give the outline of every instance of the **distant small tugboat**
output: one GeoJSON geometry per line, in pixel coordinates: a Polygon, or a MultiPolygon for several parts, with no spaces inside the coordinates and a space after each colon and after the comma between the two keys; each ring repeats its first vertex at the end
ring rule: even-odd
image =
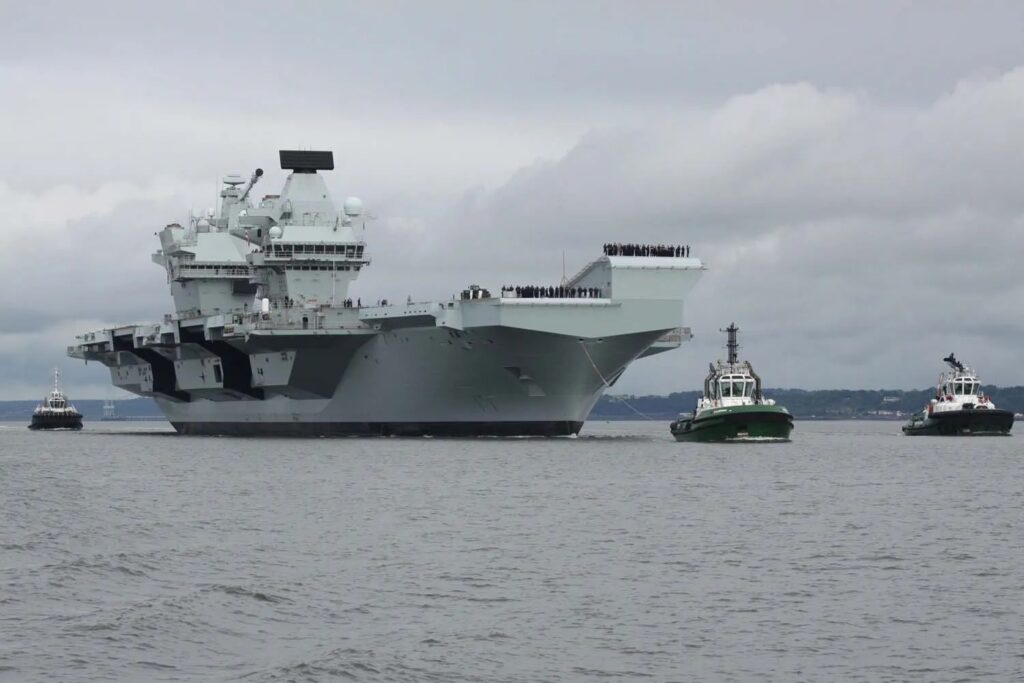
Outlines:
{"type": "Polygon", "coordinates": [[[788,441],[793,427],[793,418],[786,408],[775,405],[774,401],[763,396],[761,380],[748,361],[739,362],[738,357],[737,327],[732,323],[726,330],[727,334],[728,361],[710,365],[710,372],[705,380],[703,396],[699,399],[693,415],[682,415],[669,426],[676,441],[788,441]]]}
{"type": "Polygon", "coordinates": [[[998,410],[988,396],[981,394],[981,384],[977,376],[971,369],[966,367],[951,354],[944,359],[952,371],[941,374],[937,387],[936,396],[929,402],[921,413],[914,414],[902,429],[906,435],[974,436],[987,435],[1009,435],[1014,419],[1012,411],[998,410]]]}
{"type": "Polygon", "coordinates": [[[29,429],[35,430],[48,429],[68,429],[77,430],[82,429],[82,416],[70,402],[60,388],[59,381],[59,371],[54,369],[54,383],[52,391],[44,398],[42,402],[34,411],[29,429]]]}
{"type": "Polygon", "coordinates": [[[113,400],[107,399],[103,405],[103,412],[100,421],[125,421],[127,418],[120,416],[117,412],[115,404],[113,400]]]}

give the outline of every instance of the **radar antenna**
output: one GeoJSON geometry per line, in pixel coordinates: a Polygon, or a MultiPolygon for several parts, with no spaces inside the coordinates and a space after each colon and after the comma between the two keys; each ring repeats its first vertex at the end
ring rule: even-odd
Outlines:
{"type": "Polygon", "coordinates": [[[948,357],[943,358],[943,361],[947,363],[952,369],[963,372],[965,369],[964,365],[956,359],[952,352],[948,357]]]}
{"type": "Polygon", "coordinates": [[[735,325],[735,323],[731,323],[729,327],[721,331],[726,332],[728,335],[727,339],[728,361],[730,364],[734,364],[738,362],[738,351],[739,345],[737,339],[737,334],[739,330],[735,325]]]}

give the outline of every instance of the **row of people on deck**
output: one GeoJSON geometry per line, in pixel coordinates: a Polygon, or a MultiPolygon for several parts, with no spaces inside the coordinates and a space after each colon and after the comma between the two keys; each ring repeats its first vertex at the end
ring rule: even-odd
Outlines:
{"type": "Polygon", "coordinates": [[[604,244],[604,254],[610,256],[644,256],[667,257],[689,257],[690,245],[655,245],[633,244],[610,244],[604,244]]]}
{"type": "MultiPolygon", "coordinates": [[[[270,300],[270,306],[272,309],[285,308],[285,309],[297,307],[296,302],[293,298],[284,298],[279,300],[275,298],[270,300]]],[[[361,299],[347,298],[340,302],[342,308],[362,308],[361,299]]],[[[386,306],[386,300],[382,300],[386,306]]],[[[380,300],[377,305],[381,305],[380,300]]],[[[301,301],[299,306],[302,306],[301,301]]],[[[245,304],[247,309],[248,304],[245,304]]]]}
{"type": "Polygon", "coordinates": [[[502,297],[531,298],[601,298],[601,289],[596,287],[537,286],[532,285],[520,286],[509,286],[502,287],[502,297]]]}

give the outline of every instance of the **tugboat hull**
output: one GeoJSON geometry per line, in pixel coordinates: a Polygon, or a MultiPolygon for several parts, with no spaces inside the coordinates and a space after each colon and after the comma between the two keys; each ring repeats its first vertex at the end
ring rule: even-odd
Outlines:
{"type": "Polygon", "coordinates": [[[676,420],[669,426],[676,441],[715,442],[770,441],[789,441],[793,425],[793,416],[782,407],[759,405],[729,407],[707,410],[694,417],[676,420]]]}
{"type": "Polygon", "coordinates": [[[1005,410],[987,409],[965,409],[954,411],[936,413],[926,416],[917,415],[902,428],[905,435],[945,436],[990,436],[1009,435],[1014,421],[1013,413],[1005,410]]]}
{"type": "Polygon", "coordinates": [[[28,428],[32,430],[55,429],[81,430],[83,426],[81,414],[71,415],[46,415],[34,414],[28,428]]]}

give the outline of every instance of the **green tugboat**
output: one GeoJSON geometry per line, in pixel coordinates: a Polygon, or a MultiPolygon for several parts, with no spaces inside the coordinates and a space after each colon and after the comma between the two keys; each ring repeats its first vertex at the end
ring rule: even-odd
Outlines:
{"type": "Polygon", "coordinates": [[[728,335],[728,361],[710,364],[710,372],[705,380],[703,396],[699,399],[694,413],[682,415],[669,426],[676,441],[724,442],[743,441],[789,441],[794,419],[788,410],[763,396],[761,379],[754,371],[749,361],[738,361],[737,328],[733,322],[725,331],[728,335]]]}
{"type": "Polygon", "coordinates": [[[951,354],[943,359],[952,370],[940,376],[935,395],[920,413],[914,414],[908,423],[902,427],[905,435],[947,436],[972,436],[1009,435],[1014,421],[1014,414],[1010,411],[998,409],[988,396],[981,393],[981,382],[973,371],[964,365],[951,354]]]}

